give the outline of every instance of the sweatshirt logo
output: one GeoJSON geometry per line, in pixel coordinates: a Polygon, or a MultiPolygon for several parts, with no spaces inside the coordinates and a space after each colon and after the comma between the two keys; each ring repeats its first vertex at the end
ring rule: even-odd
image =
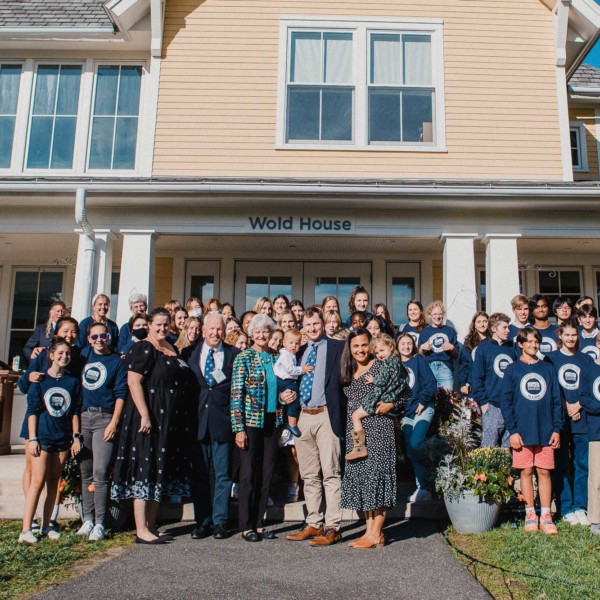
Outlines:
{"type": "Polygon", "coordinates": [[[412,369],[408,367],[406,367],[406,368],[408,375],[408,383],[410,388],[413,389],[414,387],[415,381],[415,377],[414,373],[412,369]]]}
{"type": "Polygon", "coordinates": [[[68,391],[59,387],[53,387],[46,391],[44,395],[44,400],[48,413],[53,417],[61,417],[68,413],[71,403],[71,397],[68,391]]]}
{"type": "Polygon", "coordinates": [[[501,380],[504,376],[504,372],[509,365],[513,363],[513,361],[511,357],[505,354],[500,354],[495,357],[493,365],[494,371],[501,380]]]}
{"type": "Polygon", "coordinates": [[[413,338],[416,347],[417,345],[418,347],[419,337],[419,333],[412,331],[408,331],[410,332],[405,332],[413,338]]]}
{"type": "Polygon", "coordinates": [[[443,345],[449,341],[448,336],[444,333],[437,333],[431,336],[429,340],[432,345],[432,349],[434,353],[439,353],[443,352],[443,345]]]}
{"type": "Polygon", "coordinates": [[[580,350],[585,354],[586,354],[590,356],[595,360],[597,360],[600,356],[600,351],[595,345],[591,345],[589,346],[584,347],[580,350]]]}
{"type": "Polygon", "coordinates": [[[597,377],[593,383],[592,389],[594,397],[596,398],[596,400],[600,401],[600,376],[598,377],[597,377]]]}
{"type": "Polygon", "coordinates": [[[561,366],[558,372],[559,381],[562,387],[567,390],[572,391],[579,389],[580,369],[577,365],[571,364],[566,364],[561,366]]]}
{"type": "Polygon", "coordinates": [[[557,350],[557,343],[553,338],[549,337],[543,337],[540,346],[540,352],[545,354],[557,350]]]}
{"type": "Polygon", "coordinates": [[[539,401],[545,396],[547,389],[547,384],[543,377],[536,373],[532,373],[525,375],[521,380],[520,385],[520,389],[522,396],[531,401],[539,401]]]}
{"type": "Polygon", "coordinates": [[[100,388],[106,382],[107,376],[107,371],[105,365],[100,362],[95,362],[93,363],[88,363],[84,368],[82,376],[82,383],[85,389],[92,391],[100,388]]]}

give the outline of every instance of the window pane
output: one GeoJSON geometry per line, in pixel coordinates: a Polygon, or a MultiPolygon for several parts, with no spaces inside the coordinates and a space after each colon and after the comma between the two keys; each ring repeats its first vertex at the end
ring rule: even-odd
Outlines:
{"type": "Polygon", "coordinates": [[[17,272],[15,276],[15,281],[11,327],[13,329],[34,329],[35,325],[38,276],[38,272],[17,272]]]}
{"type": "Polygon", "coordinates": [[[203,304],[208,300],[214,297],[214,276],[191,276],[191,296],[199,298],[200,302],[203,304]]]}
{"type": "Polygon", "coordinates": [[[123,66],[121,69],[121,74],[118,105],[118,115],[138,116],[139,112],[140,91],[141,83],[141,67],[137,66],[123,66]]]}
{"type": "Polygon", "coordinates": [[[12,115],[16,114],[21,71],[21,65],[0,65],[0,115],[12,115]]]}
{"type": "Polygon", "coordinates": [[[269,297],[269,281],[268,277],[254,276],[248,276],[246,279],[246,311],[252,310],[257,299],[263,296],[269,297]]]}
{"type": "Polygon", "coordinates": [[[432,85],[431,41],[430,36],[424,35],[403,35],[404,85],[432,85]]]}
{"type": "Polygon", "coordinates": [[[325,59],[325,72],[324,81],[327,83],[352,83],[352,34],[348,33],[324,33],[325,59]]]}
{"type": "Polygon", "coordinates": [[[322,93],[322,129],[321,140],[331,140],[350,141],[352,138],[352,114],[353,94],[352,90],[332,89],[325,89],[322,93]]]}
{"type": "Polygon", "coordinates": [[[288,115],[288,139],[295,140],[319,140],[319,120],[320,90],[305,89],[297,88],[289,88],[288,115]]]}
{"type": "Polygon", "coordinates": [[[337,296],[337,278],[333,277],[317,277],[315,279],[314,296],[315,302],[320,302],[324,297],[329,296],[337,296]]]}
{"type": "Polygon", "coordinates": [[[56,169],[68,169],[72,168],[75,138],[76,121],[76,117],[57,117],[55,120],[54,137],[52,152],[51,168],[56,169]]]}
{"type": "Polygon", "coordinates": [[[389,90],[370,90],[369,95],[369,141],[393,141],[397,142],[401,140],[400,123],[400,92],[389,90]]]}
{"type": "Polygon", "coordinates": [[[291,44],[290,81],[302,83],[322,83],[322,72],[321,33],[317,32],[292,32],[291,44]]]}
{"type": "Polygon", "coordinates": [[[15,117],[4,117],[0,116],[0,168],[9,168],[11,164],[12,148],[13,142],[15,117]]]}
{"type": "Polygon", "coordinates": [[[425,142],[432,142],[432,117],[432,92],[403,92],[402,101],[402,141],[425,142]]]}
{"type": "Polygon", "coordinates": [[[580,288],[580,275],[579,271],[560,271],[560,290],[561,294],[575,294],[579,296],[581,291],[580,288]]]}
{"type": "Polygon", "coordinates": [[[397,85],[401,84],[400,61],[400,35],[390,34],[371,34],[371,52],[370,83],[375,84],[397,85]]]}
{"type": "Polygon", "coordinates": [[[63,272],[44,272],[40,274],[40,284],[38,296],[38,305],[37,324],[43,323],[48,320],[48,315],[51,304],[58,300],[62,300],[63,276],[63,272]]]}
{"type": "Polygon", "coordinates": [[[545,295],[548,294],[559,294],[559,279],[557,271],[540,271],[539,274],[540,289],[540,293],[545,295]]]}
{"type": "Polygon", "coordinates": [[[292,297],[292,277],[280,277],[274,276],[270,278],[270,283],[269,294],[265,294],[272,299],[278,295],[283,294],[290,298],[292,297]]]}
{"type": "Polygon", "coordinates": [[[480,306],[480,310],[486,311],[487,302],[486,281],[486,273],[485,269],[480,271],[479,284],[480,306]]]}
{"type": "Polygon", "coordinates": [[[117,93],[119,70],[119,66],[99,66],[97,71],[96,94],[94,109],[94,115],[114,115],[116,110],[117,93]]]}
{"type": "Polygon", "coordinates": [[[406,308],[407,305],[410,300],[415,297],[415,279],[412,277],[392,277],[392,317],[394,321],[399,322],[405,318],[406,308]]]}
{"type": "Polygon", "coordinates": [[[49,164],[50,150],[52,135],[53,117],[32,117],[29,144],[28,159],[27,164],[28,168],[48,168],[49,164]]]}
{"type": "Polygon", "coordinates": [[[113,166],[114,169],[131,169],[135,168],[136,145],[138,120],[137,117],[118,117],[115,134],[115,144],[113,166]]]}
{"type": "Polygon", "coordinates": [[[114,118],[110,117],[93,117],[92,133],[90,147],[90,152],[89,167],[92,169],[110,169],[111,165],[114,125],[114,118]]]}
{"type": "Polygon", "coordinates": [[[338,280],[338,286],[337,293],[335,295],[338,299],[340,306],[340,315],[344,323],[346,321],[350,314],[348,310],[348,300],[353,289],[357,286],[361,284],[360,277],[340,277],[338,280]]]}
{"type": "Polygon", "coordinates": [[[57,115],[69,115],[76,116],[78,111],[79,94],[81,73],[82,70],[80,66],[62,66],[60,74],[56,112],[57,115]]]}
{"type": "Polygon", "coordinates": [[[59,65],[39,65],[37,72],[33,110],[33,115],[53,115],[54,113],[59,69],[59,65]]]}
{"type": "Polygon", "coordinates": [[[573,167],[577,168],[581,166],[580,164],[579,143],[579,131],[575,129],[571,129],[570,132],[571,147],[572,161],[573,167]]]}

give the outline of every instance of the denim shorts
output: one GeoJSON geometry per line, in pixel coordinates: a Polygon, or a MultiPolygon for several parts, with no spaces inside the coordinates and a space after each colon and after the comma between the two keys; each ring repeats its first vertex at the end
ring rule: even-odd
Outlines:
{"type": "Polygon", "coordinates": [[[40,444],[40,449],[48,453],[59,453],[70,450],[71,444],[66,445],[62,444],[40,444]]]}

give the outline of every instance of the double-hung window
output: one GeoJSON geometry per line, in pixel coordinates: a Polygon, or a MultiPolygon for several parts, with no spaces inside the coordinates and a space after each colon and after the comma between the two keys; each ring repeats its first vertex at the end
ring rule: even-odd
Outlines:
{"type": "Polygon", "coordinates": [[[586,130],[583,123],[571,123],[570,130],[570,134],[571,150],[573,170],[576,172],[583,172],[588,171],[588,164],[586,140],[586,130]]]}
{"type": "Polygon", "coordinates": [[[445,151],[445,136],[442,33],[442,21],[363,19],[358,21],[342,17],[326,19],[299,17],[290,17],[282,19],[277,144],[278,149],[312,149],[445,151]]]}
{"type": "Polygon", "coordinates": [[[12,64],[0,64],[0,169],[7,169],[11,166],[16,116],[17,115],[19,92],[22,68],[21,64],[12,64]]]}

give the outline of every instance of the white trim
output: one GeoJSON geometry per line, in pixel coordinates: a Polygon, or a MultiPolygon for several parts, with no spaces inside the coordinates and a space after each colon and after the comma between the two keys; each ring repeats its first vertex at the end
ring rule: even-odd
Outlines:
{"type": "Polygon", "coordinates": [[[0,58],[0,65],[17,65],[21,66],[21,72],[19,80],[19,85],[15,115],[13,138],[10,159],[10,165],[6,168],[0,168],[0,174],[12,174],[15,170],[17,151],[16,153],[18,134],[18,129],[21,125],[20,120],[20,108],[23,95],[27,92],[24,74],[25,72],[25,61],[12,59],[4,60],[0,58]]]}
{"type": "Polygon", "coordinates": [[[138,146],[136,164],[136,169],[139,175],[150,177],[152,174],[157,116],[161,66],[162,62],[162,58],[151,58],[148,71],[148,64],[144,65],[144,75],[142,79],[142,89],[143,95],[141,99],[140,114],[140,121],[139,125],[141,129],[138,133],[138,146]]]}
{"type": "Polygon", "coordinates": [[[600,109],[595,109],[595,119],[594,117],[595,125],[595,130],[596,149],[596,153],[599,166],[600,164],[600,109]]]}
{"type": "Polygon", "coordinates": [[[580,163],[578,167],[573,162],[573,172],[589,172],[587,149],[587,142],[586,135],[587,131],[583,123],[574,122],[570,122],[570,132],[575,130],[577,137],[577,149],[580,163]]]}
{"type": "Polygon", "coordinates": [[[332,16],[322,17],[311,15],[282,15],[279,20],[294,22],[294,26],[301,26],[299,27],[311,26],[317,21],[324,23],[324,27],[337,25],[341,22],[346,23],[354,23],[358,22],[371,24],[372,23],[389,25],[390,24],[400,24],[409,26],[413,26],[417,29],[422,25],[443,25],[444,19],[411,18],[409,17],[397,18],[369,17],[360,15],[352,16],[332,16]]]}

